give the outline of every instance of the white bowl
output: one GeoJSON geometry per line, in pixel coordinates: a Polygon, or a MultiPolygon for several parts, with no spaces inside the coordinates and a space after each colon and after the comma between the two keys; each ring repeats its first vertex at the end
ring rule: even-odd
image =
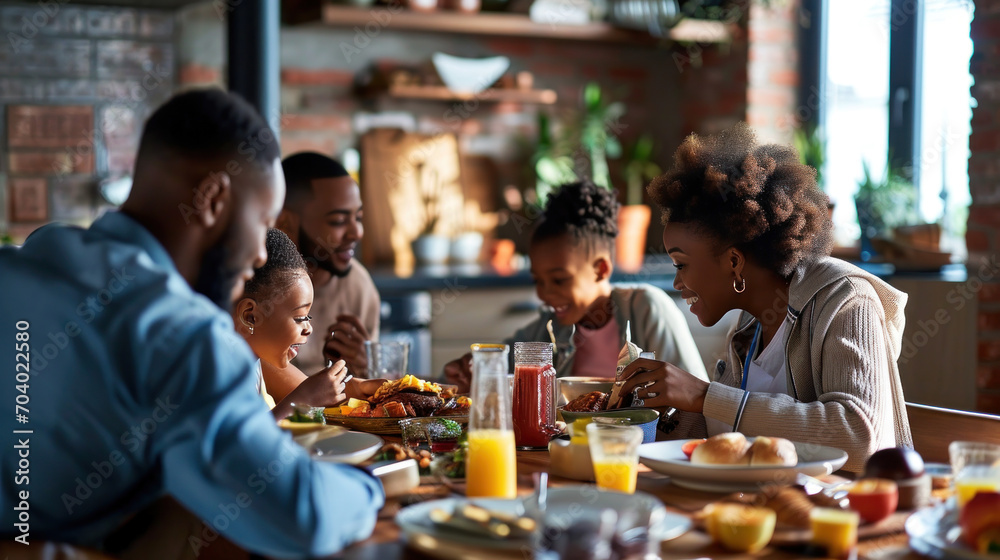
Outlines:
{"type": "Polygon", "coordinates": [[[462,58],[440,53],[434,53],[432,57],[434,66],[445,85],[453,92],[477,94],[485,90],[495,83],[507,70],[510,65],[510,61],[507,57],[501,56],[480,59],[462,58]]]}

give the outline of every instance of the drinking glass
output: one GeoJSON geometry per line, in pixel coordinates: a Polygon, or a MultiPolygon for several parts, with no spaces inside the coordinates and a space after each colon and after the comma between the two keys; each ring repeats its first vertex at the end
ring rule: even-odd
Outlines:
{"type": "Polygon", "coordinates": [[[598,423],[587,424],[586,430],[597,487],[634,494],[637,480],[638,450],[644,436],[640,427],[598,423]]]}
{"type": "Polygon", "coordinates": [[[505,345],[487,344],[473,344],[472,348],[473,354],[473,372],[470,395],[471,404],[468,429],[468,442],[469,446],[466,464],[466,494],[470,497],[485,497],[514,498],[516,494],[515,444],[511,418],[511,403],[507,377],[509,348],[505,345]]]}
{"type": "Polygon", "coordinates": [[[382,342],[365,341],[365,347],[368,363],[367,378],[382,378],[391,380],[401,379],[407,372],[407,368],[409,352],[409,342],[402,341],[382,342]]]}
{"type": "Polygon", "coordinates": [[[949,455],[952,468],[954,489],[958,506],[960,510],[979,491],[1000,491],[1000,445],[985,443],[962,441],[954,441],[949,446],[949,455]]]}

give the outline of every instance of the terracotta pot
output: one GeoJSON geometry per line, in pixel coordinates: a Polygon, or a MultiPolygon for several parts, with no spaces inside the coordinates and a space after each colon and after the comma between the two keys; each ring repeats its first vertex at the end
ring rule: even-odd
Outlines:
{"type": "Polygon", "coordinates": [[[649,206],[643,205],[627,205],[620,208],[618,219],[619,233],[616,242],[616,255],[617,267],[624,272],[637,272],[642,268],[646,246],[646,239],[651,217],[651,210],[649,206]]]}

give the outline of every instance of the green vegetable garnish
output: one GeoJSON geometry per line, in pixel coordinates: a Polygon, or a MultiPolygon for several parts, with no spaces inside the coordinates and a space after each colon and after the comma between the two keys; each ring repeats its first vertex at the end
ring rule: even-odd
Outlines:
{"type": "Polygon", "coordinates": [[[324,407],[314,407],[307,405],[293,404],[293,413],[288,417],[288,421],[300,423],[314,423],[325,424],[324,407]]]}

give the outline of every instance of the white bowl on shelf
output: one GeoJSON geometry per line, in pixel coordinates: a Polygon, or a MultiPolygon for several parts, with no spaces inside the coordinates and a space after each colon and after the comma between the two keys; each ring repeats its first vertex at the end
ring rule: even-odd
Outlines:
{"type": "Polygon", "coordinates": [[[511,64],[509,58],[500,56],[478,59],[465,58],[457,57],[442,53],[433,53],[432,60],[436,70],[444,84],[453,92],[477,94],[485,90],[495,83],[507,70],[511,64]]]}

